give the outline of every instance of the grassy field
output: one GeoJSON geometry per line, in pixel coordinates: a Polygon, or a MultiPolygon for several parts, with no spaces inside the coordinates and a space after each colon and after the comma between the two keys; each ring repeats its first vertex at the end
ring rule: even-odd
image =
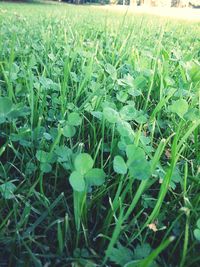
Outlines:
{"type": "Polygon", "coordinates": [[[73,6],[61,4],[18,4],[0,3],[0,219],[0,267],[83,266],[167,267],[200,266],[200,64],[200,23],[191,23],[172,19],[168,20],[151,16],[107,11],[100,8],[89,6],[73,6]]]}

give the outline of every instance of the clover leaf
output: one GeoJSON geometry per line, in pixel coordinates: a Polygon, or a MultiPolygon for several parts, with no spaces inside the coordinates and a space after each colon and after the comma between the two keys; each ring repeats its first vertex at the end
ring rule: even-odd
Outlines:
{"type": "Polygon", "coordinates": [[[9,98],[5,97],[0,97],[0,124],[5,122],[7,117],[7,116],[12,109],[13,103],[12,105],[12,101],[9,98]]]}
{"type": "Polygon", "coordinates": [[[89,154],[85,153],[81,153],[76,156],[76,157],[74,161],[74,167],[75,169],[70,176],[69,181],[73,189],[74,190],[80,192],[84,191],[88,188],[92,186],[98,186],[102,185],[105,181],[106,174],[105,173],[102,169],[97,168],[93,168],[94,162],[92,158],[89,154]]]}
{"type": "Polygon", "coordinates": [[[106,120],[108,120],[108,122],[113,123],[118,123],[116,122],[120,121],[119,113],[115,110],[109,107],[105,107],[103,110],[103,114],[106,120]]]}
{"type": "Polygon", "coordinates": [[[130,175],[139,180],[143,180],[148,179],[151,175],[151,163],[146,160],[145,153],[143,149],[134,145],[128,145],[126,149],[126,153],[128,158],[127,165],[128,166],[130,175]]]}
{"type": "Polygon", "coordinates": [[[76,132],[76,128],[74,126],[70,125],[67,124],[64,128],[63,126],[62,132],[65,137],[70,138],[74,136],[76,132]]]}
{"type": "Polygon", "coordinates": [[[11,100],[9,98],[5,97],[0,97],[0,116],[5,116],[11,111],[12,107],[12,105],[13,105],[11,100]]]}
{"type": "Polygon", "coordinates": [[[79,172],[77,171],[73,171],[75,172],[72,172],[69,178],[69,181],[71,185],[74,190],[80,192],[84,191],[85,187],[85,183],[83,175],[79,172]]]}
{"type": "Polygon", "coordinates": [[[127,105],[121,108],[123,109],[120,110],[120,114],[122,118],[123,119],[127,121],[135,120],[135,119],[137,116],[137,111],[134,106],[135,105],[127,105]]]}
{"type": "Polygon", "coordinates": [[[81,173],[83,175],[87,173],[90,169],[92,169],[94,162],[90,155],[86,153],[80,153],[75,159],[74,163],[75,169],[81,173]]]}
{"type": "Polygon", "coordinates": [[[16,186],[11,182],[7,182],[1,185],[0,186],[0,191],[4,199],[8,199],[6,200],[14,198],[14,191],[16,190],[16,186]]]}
{"type": "Polygon", "coordinates": [[[68,124],[72,126],[79,126],[81,124],[82,120],[80,116],[77,112],[73,112],[69,114],[68,117],[68,124]]]}
{"type": "Polygon", "coordinates": [[[106,174],[105,173],[102,169],[96,168],[94,168],[90,170],[86,173],[85,178],[87,182],[90,186],[98,186],[102,185],[105,181],[106,174]]]}
{"type": "Polygon", "coordinates": [[[128,122],[124,121],[120,121],[117,125],[117,130],[122,137],[128,137],[132,135],[133,135],[133,131],[130,124],[128,122]]]}
{"type": "Polygon", "coordinates": [[[52,168],[52,163],[55,163],[56,159],[56,155],[55,154],[50,152],[46,152],[42,150],[38,150],[36,154],[36,157],[37,159],[40,163],[40,170],[45,173],[47,173],[51,172],[52,168]]]}
{"type": "Polygon", "coordinates": [[[177,114],[179,117],[183,118],[184,114],[188,111],[188,105],[187,101],[183,99],[179,99],[179,100],[174,101],[172,105],[169,106],[169,111],[170,111],[177,114]]]}
{"type": "Polygon", "coordinates": [[[115,156],[113,163],[113,167],[115,172],[121,174],[126,174],[127,172],[127,168],[126,164],[124,160],[121,156],[115,156]]]}

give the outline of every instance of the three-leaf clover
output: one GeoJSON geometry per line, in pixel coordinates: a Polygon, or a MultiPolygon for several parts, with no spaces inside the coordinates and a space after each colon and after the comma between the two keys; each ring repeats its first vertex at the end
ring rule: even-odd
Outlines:
{"type": "Polygon", "coordinates": [[[67,123],[62,129],[62,133],[65,137],[70,138],[71,138],[75,135],[76,131],[76,127],[80,125],[81,125],[82,121],[82,119],[78,113],[77,112],[73,112],[68,115],[68,118],[67,123]]]}
{"type": "Polygon", "coordinates": [[[70,185],[71,185],[74,191],[82,192],[86,190],[89,186],[99,186],[103,184],[106,176],[104,171],[101,169],[97,168],[93,168],[94,162],[94,161],[90,155],[86,153],[81,153],[75,157],[74,166],[75,169],[71,174],[69,178],[70,185]]]}
{"type": "Polygon", "coordinates": [[[132,144],[133,145],[127,145],[126,150],[126,154],[128,159],[126,163],[123,158],[120,156],[116,156],[114,159],[113,164],[113,168],[115,172],[121,174],[125,174],[127,173],[127,169],[129,170],[129,174],[136,179],[140,180],[144,180],[149,178],[151,175],[151,166],[150,162],[146,159],[144,150],[143,149],[132,144]]]}
{"type": "Polygon", "coordinates": [[[133,135],[133,131],[130,124],[126,121],[123,119],[123,115],[121,118],[121,114],[117,111],[114,109],[110,107],[105,107],[103,110],[103,115],[106,120],[110,123],[112,124],[116,124],[117,126],[117,130],[122,137],[132,136],[133,135]]]}
{"type": "Polygon", "coordinates": [[[46,152],[42,150],[38,150],[36,154],[36,157],[37,159],[40,163],[40,168],[43,173],[47,173],[51,172],[52,168],[52,167],[51,163],[52,164],[56,161],[56,157],[54,153],[48,152],[46,152]]]}

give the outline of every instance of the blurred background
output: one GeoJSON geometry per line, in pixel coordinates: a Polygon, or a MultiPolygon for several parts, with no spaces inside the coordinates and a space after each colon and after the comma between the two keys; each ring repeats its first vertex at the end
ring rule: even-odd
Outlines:
{"type": "MultiPolygon", "coordinates": [[[[74,4],[78,4],[93,3],[105,5],[105,4],[122,5],[127,5],[145,7],[166,7],[171,8],[169,7],[184,8],[200,8],[200,0],[54,0],[52,1],[61,2],[65,2],[74,4]]],[[[35,0],[23,0],[25,1],[19,0],[13,0],[12,2],[33,2],[35,0]]],[[[50,2],[48,1],[42,1],[38,0],[41,2],[50,2]]],[[[11,2],[11,1],[10,0],[6,2],[11,2]]]]}

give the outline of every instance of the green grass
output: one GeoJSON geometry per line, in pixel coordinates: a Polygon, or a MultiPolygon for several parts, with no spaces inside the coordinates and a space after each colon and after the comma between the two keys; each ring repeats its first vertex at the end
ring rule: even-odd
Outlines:
{"type": "Polygon", "coordinates": [[[200,127],[200,24],[143,15],[134,15],[129,13],[109,12],[98,7],[86,6],[73,6],[61,4],[16,4],[0,3],[0,208],[0,266],[60,266],[153,266],[171,267],[178,266],[199,266],[200,230],[200,127]]]}

